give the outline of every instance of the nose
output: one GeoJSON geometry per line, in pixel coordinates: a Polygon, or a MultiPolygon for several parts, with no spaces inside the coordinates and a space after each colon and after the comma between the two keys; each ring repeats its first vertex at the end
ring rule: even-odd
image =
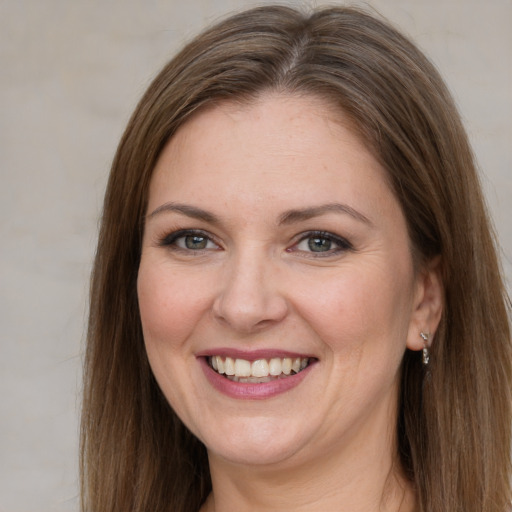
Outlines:
{"type": "Polygon", "coordinates": [[[286,317],[288,310],[288,305],[285,296],[279,291],[278,280],[279,269],[270,261],[262,255],[258,256],[254,251],[244,256],[240,255],[230,263],[223,277],[223,282],[213,304],[213,314],[221,322],[240,333],[249,333],[258,332],[270,326],[278,323],[286,317]]]}

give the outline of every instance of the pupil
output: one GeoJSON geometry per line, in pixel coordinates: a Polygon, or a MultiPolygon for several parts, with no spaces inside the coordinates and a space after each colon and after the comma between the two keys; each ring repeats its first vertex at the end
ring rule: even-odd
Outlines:
{"type": "Polygon", "coordinates": [[[325,238],[315,237],[317,238],[310,238],[308,242],[308,245],[311,251],[317,252],[321,252],[330,250],[331,248],[331,241],[325,238]]]}
{"type": "Polygon", "coordinates": [[[194,235],[190,235],[185,238],[185,243],[187,248],[190,249],[202,249],[206,248],[207,242],[207,241],[206,237],[202,236],[194,235]]]}

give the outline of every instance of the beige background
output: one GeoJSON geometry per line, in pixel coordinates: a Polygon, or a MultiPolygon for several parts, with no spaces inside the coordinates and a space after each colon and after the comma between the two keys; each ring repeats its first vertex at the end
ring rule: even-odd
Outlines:
{"type": "MultiPolygon", "coordinates": [[[[81,353],[83,345],[88,279],[104,185],[115,147],[135,103],[158,69],[189,36],[221,15],[256,2],[236,0],[99,1],[59,0],[0,0],[0,240],[0,512],[60,512],[77,510],[77,446],[81,353]]],[[[504,264],[510,289],[512,278],[512,0],[377,0],[368,2],[412,36],[441,69],[457,99],[481,165],[485,187],[504,252],[504,264]]]]}

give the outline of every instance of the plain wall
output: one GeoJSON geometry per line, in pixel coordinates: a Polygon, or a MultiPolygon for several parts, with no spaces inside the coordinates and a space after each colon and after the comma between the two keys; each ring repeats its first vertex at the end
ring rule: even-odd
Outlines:
{"type": "MultiPolygon", "coordinates": [[[[156,72],[182,44],[206,24],[233,10],[257,4],[251,1],[223,0],[112,1],[0,0],[0,236],[0,512],[65,512],[78,510],[77,462],[81,356],[83,347],[88,281],[106,178],[118,140],[134,106],[156,72]]],[[[440,68],[459,105],[482,170],[482,178],[504,253],[504,265],[510,290],[512,279],[512,0],[377,0],[368,2],[409,34],[440,68]]]]}

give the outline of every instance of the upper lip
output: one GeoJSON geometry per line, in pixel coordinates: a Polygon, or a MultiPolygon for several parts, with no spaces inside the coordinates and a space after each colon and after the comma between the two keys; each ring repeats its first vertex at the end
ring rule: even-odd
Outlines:
{"type": "Polygon", "coordinates": [[[250,361],[254,361],[260,359],[285,358],[315,358],[311,354],[275,349],[244,350],[224,347],[220,347],[218,348],[213,348],[201,351],[196,354],[196,357],[208,357],[213,356],[230,357],[234,359],[242,359],[250,361]]]}

